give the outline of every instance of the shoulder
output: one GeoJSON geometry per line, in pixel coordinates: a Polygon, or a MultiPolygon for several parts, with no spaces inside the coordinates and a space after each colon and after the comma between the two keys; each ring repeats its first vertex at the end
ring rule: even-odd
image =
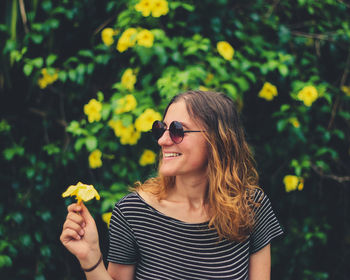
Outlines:
{"type": "Polygon", "coordinates": [[[126,210],[134,207],[134,208],[142,205],[143,204],[142,200],[139,195],[135,192],[130,192],[132,193],[129,193],[119,200],[115,205],[115,210],[118,210],[123,212],[126,210]]]}

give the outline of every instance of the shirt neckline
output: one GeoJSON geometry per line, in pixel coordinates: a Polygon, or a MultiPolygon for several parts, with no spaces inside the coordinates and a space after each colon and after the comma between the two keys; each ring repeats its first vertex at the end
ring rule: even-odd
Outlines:
{"type": "Polygon", "coordinates": [[[183,221],[169,216],[161,212],[155,208],[145,201],[137,191],[133,192],[139,199],[142,203],[156,214],[158,214],[157,215],[172,221],[178,223],[185,225],[192,226],[207,226],[209,223],[209,221],[198,223],[192,223],[183,221]]]}

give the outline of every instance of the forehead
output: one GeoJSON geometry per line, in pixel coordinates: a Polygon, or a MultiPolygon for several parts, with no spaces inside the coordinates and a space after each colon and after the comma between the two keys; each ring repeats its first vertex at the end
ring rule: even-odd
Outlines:
{"type": "Polygon", "coordinates": [[[164,122],[167,124],[169,124],[173,121],[177,121],[185,123],[192,123],[191,117],[190,117],[187,109],[186,104],[184,100],[180,100],[170,105],[164,118],[164,122]]]}

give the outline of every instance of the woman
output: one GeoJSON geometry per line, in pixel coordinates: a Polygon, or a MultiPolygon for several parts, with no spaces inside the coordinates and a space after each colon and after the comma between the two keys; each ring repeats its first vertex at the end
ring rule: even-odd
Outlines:
{"type": "Polygon", "coordinates": [[[110,223],[110,243],[108,257],[108,270],[103,265],[95,223],[85,206],[73,204],[68,207],[68,213],[61,237],[62,242],[78,259],[88,279],[123,279],[249,279],[270,279],[270,241],[283,232],[272,210],[269,200],[258,186],[258,177],[233,101],[222,93],[195,91],[188,91],[173,98],[165,110],[163,122],[157,121],[153,124],[152,132],[161,148],[161,155],[159,167],[159,176],[136,186],[133,192],[129,194],[116,204],[110,223]]]}

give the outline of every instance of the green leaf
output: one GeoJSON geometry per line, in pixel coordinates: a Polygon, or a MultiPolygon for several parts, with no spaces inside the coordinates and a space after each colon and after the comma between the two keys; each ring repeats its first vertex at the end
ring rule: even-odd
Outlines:
{"type": "Polygon", "coordinates": [[[9,256],[5,255],[0,255],[0,268],[3,267],[8,267],[12,266],[12,260],[9,256]]]}
{"type": "Polygon", "coordinates": [[[31,61],[31,62],[34,66],[38,68],[42,68],[43,64],[43,58],[39,57],[37,58],[36,58],[32,60],[31,61]]]}
{"type": "Polygon", "coordinates": [[[94,136],[90,136],[86,138],[85,143],[87,150],[91,152],[92,151],[96,149],[98,144],[98,141],[96,137],[94,136]]]}
{"type": "Polygon", "coordinates": [[[3,154],[6,160],[10,161],[11,160],[17,155],[19,156],[23,156],[24,154],[24,147],[16,145],[11,148],[8,148],[3,151],[3,154]]]}
{"type": "Polygon", "coordinates": [[[284,77],[288,75],[288,67],[284,64],[279,64],[278,67],[278,69],[281,75],[284,77]]]}
{"type": "Polygon", "coordinates": [[[80,151],[82,147],[85,143],[86,139],[84,138],[80,138],[75,142],[74,147],[76,151],[80,151]]]}
{"type": "Polygon", "coordinates": [[[25,64],[23,68],[23,71],[26,76],[28,76],[32,73],[33,67],[33,65],[29,64],[25,64]]]}
{"type": "Polygon", "coordinates": [[[57,55],[51,54],[46,58],[46,64],[47,66],[51,66],[56,60],[57,59],[57,55]]]}
{"type": "Polygon", "coordinates": [[[43,40],[43,36],[41,34],[37,34],[33,33],[31,34],[31,38],[35,44],[41,44],[43,40]]]}

